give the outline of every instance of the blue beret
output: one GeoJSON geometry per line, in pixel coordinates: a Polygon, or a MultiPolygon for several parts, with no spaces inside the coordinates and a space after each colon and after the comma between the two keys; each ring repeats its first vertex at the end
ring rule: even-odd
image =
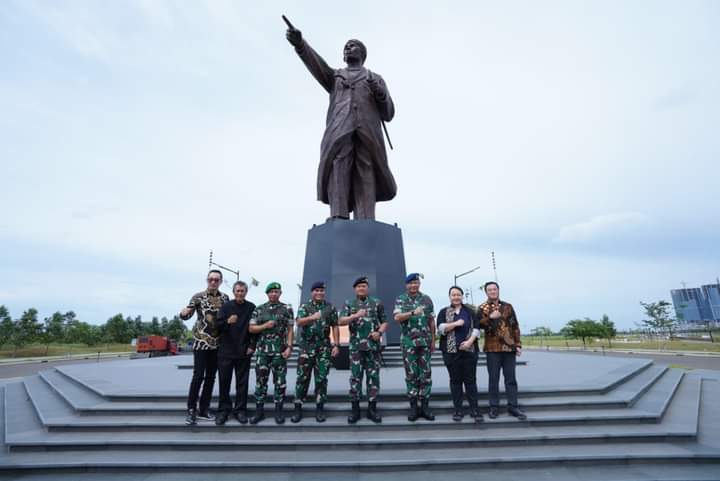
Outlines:
{"type": "Polygon", "coordinates": [[[326,289],[326,284],[322,281],[317,281],[313,283],[311,287],[311,291],[317,289],[326,289]]]}
{"type": "Polygon", "coordinates": [[[420,274],[418,273],[411,273],[406,276],[405,281],[406,284],[420,279],[420,274]]]}
{"type": "Polygon", "coordinates": [[[369,282],[367,277],[363,276],[356,279],[353,284],[353,287],[355,287],[359,284],[364,283],[369,285],[369,282]]]}

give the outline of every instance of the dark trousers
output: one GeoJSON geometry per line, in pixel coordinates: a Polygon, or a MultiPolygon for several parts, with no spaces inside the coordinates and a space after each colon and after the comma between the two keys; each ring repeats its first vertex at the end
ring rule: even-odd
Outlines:
{"type": "Polygon", "coordinates": [[[234,412],[245,411],[247,407],[248,391],[248,383],[251,360],[251,356],[241,358],[233,358],[219,357],[218,362],[219,390],[219,400],[218,411],[227,413],[234,412]],[[234,408],[230,395],[230,390],[233,373],[235,374],[235,401],[234,408]]]}
{"type": "Polygon", "coordinates": [[[516,371],[516,354],[513,352],[487,352],[486,355],[489,380],[488,390],[489,394],[489,403],[490,407],[499,407],[499,382],[501,368],[504,377],[505,389],[509,407],[518,407],[518,390],[515,371],[516,371]]]}
{"type": "Polygon", "coordinates": [[[199,411],[207,411],[210,405],[215,379],[217,368],[217,350],[193,350],[193,372],[192,379],[189,390],[187,407],[190,409],[198,409],[198,396],[199,398],[199,411]],[[202,386],[202,394],[200,392],[202,386]]]}
{"type": "Polygon", "coordinates": [[[476,378],[476,374],[478,355],[476,352],[461,351],[457,353],[443,353],[443,360],[449,374],[450,380],[450,387],[453,405],[457,409],[462,408],[463,392],[463,385],[465,389],[465,395],[471,409],[476,409],[478,405],[478,394],[476,378]]]}

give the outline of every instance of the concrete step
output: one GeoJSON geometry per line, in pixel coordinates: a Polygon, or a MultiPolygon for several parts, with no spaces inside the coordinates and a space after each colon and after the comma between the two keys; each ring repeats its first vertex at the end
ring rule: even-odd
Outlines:
{"type": "MultiPolygon", "coordinates": [[[[149,413],[175,413],[179,415],[186,411],[186,403],[182,401],[169,401],[114,402],[106,399],[83,385],[64,375],[58,370],[53,369],[39,372],[40,377],[79,414],[86,415],[149,413]]],[[[665,366],[652,366],[638,374],[608,394],[593,395],[521,397],[521,407],[529,411],[541,408],[572,409],[584,409],[604,407],[622,407],[631,406],[668,370],[665,366]]],[[[346,393],[344,395],[332,397],[325,407],[329,414],[349,414],[349,406],[346,393]]],[[[431,406],[436,414],[451,414],[454,410],[448,393],[432,397],[431,406]]],[[[404,412],[409,408],[406,400],[385,401],[382,399],[381,405],[383,412],[399,411],[404,412]]],[[[308,414],[314,413],[314,403],[306,403],[303,410],[308,414]]],[[[293,409],[292,396],[288,396],[285,409],[288,413],[293,409]]]]}
{"type": "Polygon", "coordinates": [[[144,472],[155,470],[175,472],[193,469],[209,474],[224,470],[242,470],[246,472],[296,474],[304,473],[314,476],[362,470],[404,471],[421,465],[426,469],[481,469],[491,467],[547,466],[628,463],[720,463],[720,456],[715,450],[693,449],[694,444],[690,442],[619,443],[594,444],[590,450],[587,445],[570,443],[555,446],[551,451],[542,445],[502,446],[487,446],[479,449],[475,446],[456,447],[439,452],[432,448],[419,449],[393,448],[392,457],[379,456],[377,450],[338,446],[331,451],[311,450],[202,450],[166,449],[159,451],[151,449],[67,450],[60,456],[41,455],[36,452],[13,453],[0,459],[0,470],[30,470],[34,469],[53,470],[90,470],[94,472],[138,470],[144,472]]]}
{"type": "Polygon", "coordinates": [[[372,430],[321,431],[307,432],[289,423],[280,429],[265,429],[261,426],[246,426],[242,429],[217,428],[211,431],[189,428],[182,432],[46,432],[41,420],[26,401],[27,394],[18,383],[8,387],[7,403],[13,406],[11,416],[5,419],[7,430],[5,442],[11,452],[55,450],[142,449],[232,450],[236,449],[262,451],[323,451],[329,449],[435,449],[440,455],[445,450],[473,447],[532,445],[600,444],[611,443],[684,442],[696,439],[702,381],[699,377],[684,378],[677,391],[675,407],[671,406],[659,424],[614,424],[566,426],[540,425],[529,425],[522,429],[510,428],[494,420],[483,424],[457,423],[461,428],[450,429],[440,426],[420,438],[417,432],[395,430],[383,424],[373,426],[372,430]]]}
{"type": "MultiPolygon", "coordinates": [[[[84,416],[78,416],[69,404],[57,395],[48,384],[36,375],[25,379],[23,383],[42,423],[48,430],[65,431],[74,430],[131,429],[148,430],[161,429],[165,430],[186,429],[182,417],[174,413],[145,413],[84,416]]],[[[620,408],[572,410],[547,408],[539,408],[528,413],[528,420],[523,422],[511,417],[504,416],[492,421],[488,420],[488,425],[493,424],[511,426],[536,425],[555,425],[623,423],[656,423],[660,421],[683,375],[682,371],[672,369],[653,384],[632,408],[620,408]]],[[[406,420],[405,413],[396,415],[391,409],[382,426],[398,429],[436,429],[443,426],[457,428],[459,423],[454,423],[448,415],[440,415],[436,421],[412,424],[406,420]]],[[[303,430],[360,430],[375,428],[373,424],[365,420],[354,426],[348,426],[343,417],[332,413],[326,423],[319,424],[307,419],[292,428],[303,430]]],[[[288,425],[278,426],[268,420],[257,427],[268,429],[287,429],[288,425]]],[[[192,429],[218,429],[213,423],[202,423],[192,429]]],[[[244,429],[248,426],[229,424],[221,429],[244,429]]]]}
{"type": "MultiPolygon", "coordinates": [[[[644,371],[654,364],[651,360],[639,360],[619,367],[615,370],[600,377],[595,382],[581,385],[525,386],[520,390],[519,398],[547,396],[594,395],[606,394],[644,371]]],[[[73,366],[56,366],[57,370],[74,381],[110,401],[121,402],[138,402],[155,401],[184,403],[187,398],[187,385],[183,385],[182,389],[173,393],[140,391],[129,388],[118,390],[107,387],[112,385],[112,379],[95,377],[89,378],[85,376],[83,371],[79,371],[73,366]]],[[[330,374],[330,382],[328,396],[330,401],[347,401],[347,384],[348,372],[332,370],[330,374]],[[343,377],[342,389],[333,388],[333,377],[343,377]]],[[[406,401],[407,397],[404,387],[393,388],[383,385],[381,392],[382,401],[406,401]]],[[[449,386],[434,382],[433,395],[434,399],[450,398],[449,386]]],[[[479,399],[487,399],[487,388],[480,382],[479,387],[479,399]]],[[[381,373],[381,383],[386,375],[398,376],[398,373],[383,369],[381,373]]],[[[288,378],[291,382],[295,373],[289,371],[288,378]]]]}

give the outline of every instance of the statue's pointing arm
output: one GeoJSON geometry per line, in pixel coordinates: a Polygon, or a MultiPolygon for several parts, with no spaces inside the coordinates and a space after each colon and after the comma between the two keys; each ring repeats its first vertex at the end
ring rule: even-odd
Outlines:
{"type": "Polygon", "coordinates": [[[287,38],[290,43],[295,47],[296,52],[311,73],[327,92],[331,92],[334,85],[335,78],[333,69],[327,65],[323,58],[312,49],[307,42],[303,39],[300,31],[296,29],[288,29],[287,38]]]}

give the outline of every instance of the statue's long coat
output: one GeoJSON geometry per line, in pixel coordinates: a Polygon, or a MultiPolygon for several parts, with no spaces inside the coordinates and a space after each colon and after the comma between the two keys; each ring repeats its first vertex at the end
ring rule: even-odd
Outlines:
{"type": "Polygon", "coordinates": [[[381,76],[373,72],[372,76],[377,80],[379,96],[372,93],[366,81],[369,71],[363,67],[359,75],[351,76],[346,68],[333,69],[303,40],[302,44],[295,50],[312,74],[330,95],[325,131],[321,144],[321,154],[317,182],[317,199],[328,204],[328,186],[333,160],[346,137],[355,134],[371,152],[375,174],[376,188],[376,201],[389,201],[395,197],[397,189],[395,181],[389,168],[382,130],[381,122],[393,120],[394,106],[384,81],[381,76]]]}

